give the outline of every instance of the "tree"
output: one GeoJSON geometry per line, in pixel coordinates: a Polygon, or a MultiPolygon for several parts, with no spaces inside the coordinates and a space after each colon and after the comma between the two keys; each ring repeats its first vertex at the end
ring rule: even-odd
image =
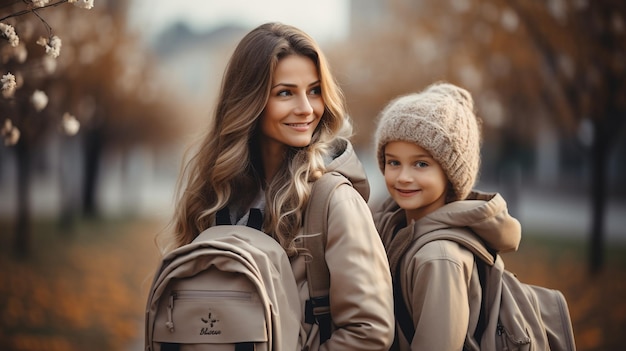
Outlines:
{"type": "MultiPolygon", "coordinates": [[[[3,63],[2,72],[2,95],[0,99],[1,117],[8,118],[2,131],[5,144],[14,145],[18,168],[18,198],[15,240],[15,252],[21,256],[27,255],[30,247],[30,213],[31,159],[45,144],[51,135],[56,135],[60,129],[69,135],[76,135],[83,140],[87,179],[83,183],[89,185],[96,184],[100,157],[105,147],[115,144],[123,148],[145,142],[152,143],[166,142],[179,133],[181,128],[172,117],[176,108],[175,99],[157,99],[161,95],[172,95],[150,58],[142,51],[137,38],[126,29],[124,14],[128,5],[124,2],[107,2],[109,7],[95,9],[88,15],[77,14],[73,7],[59,7],[43,14],[42,10],[68,3],[86,7],[94,1],[63,0],[52,3],[41,1],[15,1],[0,8],[1,28],[0,54],[3,63]],[[35,42],[39,28],[45,28],[46,35],[35,42]],[[60,38],[64,38],[62,51],[60,38]]],[[[96,213],[93,194],[95,186],[87,186],[84,195],[87,213],[96,213]]]]}
{"type": "Polygon", "coordinates": [[[589,268],[592,273],[599,271],[604,264],[604,214],[606,210],[608,177],[608,166],[611,153],[624,126],[626,113],[626,4],[622,1],[592,1],[588,2],[562,1],[551,7],[535,2],[514,1],[510,2],[527,30],[530,43],[541,60],[545,69],[542,82],[551,88],[546,96],[547,100],[557,102],[550,104],[552,109],[561,125],[580,125],[588,120],[593,127],[589,148],[592,218],[589,253],[589,268]],[[570,107],[567,112],[554,108],[556,104],[570,107]]]}
{"type": "Polygon", "coordinates": [[[47,0],[15,1],[3,5],[0,9],[5,15],[0,16],[0,40],[3,65],[8,72],[2,72],[1,88],[3,97],[0,101],[3,115],[9,115],[3,122],[2,135],[5,145],[16,145],[18,180],[18,197],[15,242],[15,252],[20,256],[26,256],[30,243],[30,163],[33,151],[48,130],[58,123],[62,125],[68,133],[76,133],[78,121],[70,115],[64,119],[47,118],[50,110],[45,110],[49,102],[49,97],[42,89],[50,83],[56,67],[56,58],[60,55],[61,39],[53,33],[52,29],[39,13],[44,9],[72,2],[77,7],[88,9],[93,8],[93,1],[62,0],[51,4],[47,0]],[[34,43],[32,39],[37,21],[46,28],[46,36],[42,36],[34,43]],[[16,23],[17,17],[31,15],[24,20],[16,23]]]}
{"type": "Polygon", "coordinates": [[[607,169],[612,149],[624,127],[626,105],[626,3],[617,0],[599,1],[554,0],[548,1],[463,0],[446,2],[418,2],[406,0],[388,0],[386,4],[389,16],[373,28],[357,28],[351,44],[333,50],[332,62],[336,62],[352,114],[359,123],[358,143],[368,141],[374,126],[373,120],[386,101],[397,95],[419,90],[435,80],[445,80],[462,85],[472,92],[484,122],[486,150],[495,149],[500,150],[499,162],[526,164],[538,131],[548,125],[559,131],[561,138],[573,140],[584,151],[584,143],[577,139],[579,131],[590,122],[593,133],[586,158],[589,162],[592,217],[589,264],[590,272],[596,272],[602,267],[607,183],[607,169]]]}

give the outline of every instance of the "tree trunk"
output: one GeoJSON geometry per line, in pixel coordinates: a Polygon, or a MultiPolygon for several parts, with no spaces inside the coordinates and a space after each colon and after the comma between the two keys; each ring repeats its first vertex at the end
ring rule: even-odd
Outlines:
{"type": "Polygon", "coordinates": [[[102,146],[102,132],[96,128],[87,133],[85,140],[84,164],[85,168],[84,172],[83,199],[83,214],[88,217],[93,217],[98,215],[97,201],[96,197],[97,193],[97,188],[99,169],[103,147],[102,146]]]}
{"type": "Polygon", "coordinates": [[[82,183],[82,173],[84,170],[83,164],[84,160],[82,153],[82,143],[78,136],[63,136],[61,139],[61,144],[58,169],[59,169],[59,184],[61,191],[60,206],[61,210],[60,215],[59,222],[62,235],[68,237],[74,234],[76,222],[81,209],[81,203],[82,189],[80,186],[82,183]]]}
{"type": "Polygon", "coordinates": [[[31,172],[30,161],[32,149],[25,138],[16,144],[17,174],[17,217],[14,242],[14,250],[16,255],[21,258],[27,257],[30,253],[31,237],[31,212],[30,200],[31,172]]]}
{"type": "Polygon", "coordinates": [[[606,204],[606,193],[607,171],[609,156],[609,144],[607,134],[603,132],[601,123],[594,123],[594,136],[591,149],[591,198],[592,204],[591,235],[589,269],[591,274],[595,275],[603,268],[604,262],[604,216],[606,204]]]}

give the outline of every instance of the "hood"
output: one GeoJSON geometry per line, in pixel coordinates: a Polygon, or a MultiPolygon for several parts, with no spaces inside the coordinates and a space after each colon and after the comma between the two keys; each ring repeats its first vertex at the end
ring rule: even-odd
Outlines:
{"type": "Polygon", "coordinates": [[[326,161],[326,168],[327,172],[337,172],[345,176],[364,199],[367,203],[370,193],[370,189],[368,180],[363,166],[356,154],[351,143],[346,139],[339,137],[333,145],[333,148],[330,159],[326,161]]]}
{"type": "Polygon", "coordinates": [[[485,193],[477,191],[472,191],[466,200],[452,202],[427,215],[416,222],[416,227],[419,232],[418,235],[438,229],[449,227],[468,227],[485,241],[487,245],[499,252],[516,251],[521,239],[521,226],[518,220],[509,214],[506,203],[502,196],[497,193],[485,193]]]}

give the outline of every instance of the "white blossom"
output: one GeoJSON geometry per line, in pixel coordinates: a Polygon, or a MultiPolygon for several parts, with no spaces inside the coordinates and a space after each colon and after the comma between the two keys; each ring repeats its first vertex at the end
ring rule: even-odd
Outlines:
{"type": "Polygon", "coordinates": [[[46,56],[42,58],[42,66],[44,70],[47,74],[52,74],[56,71],[57,67],[57,60],[49,56],[46,56]]]}
{"type": "Polygon", "coordinates": [[[14,93],[17,86],[16,80],[14,75],[8,72],[5,76],[4,74],[0,80],[1,85],[2,84],[1,88],[3,97],[7,98],[12,97],[14,93]]]}
{"type": "Polygon", "coordinates": [[[24,82],[24,78],[22,72],[18,71],[15,75],[16,89],[20,89],[23,86],[24,82]]]}
{"type": "Polygon", "coordinates": [[[49,39],[42,37],[39,38],[36,43],[46,48],[46,54],[53,58],[57,58],[60,54],[60,50],[62,45],[61,39],[57,36],[53,36],[49,39]]]}
{"type": "Polygon", "coordinates": [[[5,138],[5,145],[8,146],[16,145],[20,138],[20,132],[18,128],[14,127],[13,127],[10,132],[5,138]]]}
{"type": "Polygon", "coordinates": [[[2,129],[0,129],[0,136],[4,138],[4,144],[7,146],[11,146],[16,144],[19,140],[20,136],[20,132],[12,123],[10,119],[6,119],[2,129]]]}
{"type": "Polygon", "coordinates": [[[508,8],[507,8],[502,11],[500,21],[502,26],[506,30],[510,32],[514,32],[519,26],[519,19],[516,13],[512,10],[508,8]]]}
{"type": "Polygon", "coordinates": [[[74,5],[75,6],[80,8],[89,9],[93,8],[94,4],[94,0],[68,0],[69,3],[73,3],[74,5]]]}
{"type": "Polygon", "coordinates": [[[34,7],[43,7],[50,2],[48,1],[50,0],[32,0],[32,5],[33,3],[34,7]]]}
{"type": "Polygon", "coordinates": [[[67,112],[63,114],[62,121],[62,126],[64,131],[67,135],[72,136],[77,134],[80,128],[80,122],[72,115],[67,112]]]}
{"type": "Polygon", "coordinates": [[[10,25],[4,23],[0,23],[0,35],[6,38],[9,42],[9,43],[12,47],[16,47],[19,43],[19,38],[15,32],[14,28],[10,25]]]}
{"type": "Polygon", "coordinates": [[[35,90],[31,97],[31,102],[36,110],[38,112],[42,110],[46,107],[48,103],[48,98],[44,91],[39,90],[35,90]]]}
{"type": "Polygon", "coordinates": [[[0,131],[0,135],[4,136],[7,133],[13,128],[12,123],[10,119],[6,119],[4,124],[3,125],[1,130],[0,131]]]}
{"type": "Polygon", "coordinates": [[[24,63],[26,60],[28,56],[28,52],[25,45],[21,44],[23,45],[18,45],[14,50],[14,55],[13,55],[15,59],[18,63],[24,63]]]}

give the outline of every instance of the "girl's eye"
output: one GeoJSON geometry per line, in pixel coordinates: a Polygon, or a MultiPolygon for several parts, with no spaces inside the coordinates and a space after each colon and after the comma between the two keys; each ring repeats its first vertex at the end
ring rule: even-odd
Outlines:
{"type": "Polygon", "coordinates": [[[310,95],[321,95],[321,87],[319,86],[312,88],[309,92],[310,95]]]}
{"type": "Polygon", "coordinates": [[[282,90],[278,92],[277,95],[278,96],[284,97],[292,95],[290,94],[292,93],[288,90],[282,90]]]}
{"type": "Polygon", "coordinates": [[[423,168],[428,167],[428,163],[421,161],[419,161],[415,163],[415,166],[418,168],[423,168]]]}
{"type": "Polygon", "coordinates": [[[388,160],[386,163],[387,165],[392,166],[398,166],[400,163],[398,161],[392,160],[388,160]]]}

